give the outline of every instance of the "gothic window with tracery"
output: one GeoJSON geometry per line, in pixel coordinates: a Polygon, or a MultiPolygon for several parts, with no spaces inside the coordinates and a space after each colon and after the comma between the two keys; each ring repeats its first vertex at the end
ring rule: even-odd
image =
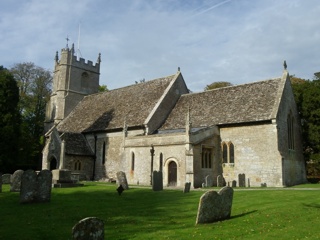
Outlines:
{"type": "Polygon", "coordinates": [[[222,163],[225,164],[230,164],[228,165],[233,166],[235,162],[234,144],[231,142],[223,142],[221,143],[222,159],[222,163]]]}
{"type": "Polygon", "coordinates": [[[202,163],[201,161],[202,168],[212,168],[212,148],[204,147],[202,149],[202,163]]]}

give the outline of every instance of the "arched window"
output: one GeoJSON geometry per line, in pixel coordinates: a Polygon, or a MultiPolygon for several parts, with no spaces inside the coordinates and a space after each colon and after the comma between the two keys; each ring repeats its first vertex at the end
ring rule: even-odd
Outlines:
{"type": "Polygon", "coordinates": [[[160,153],[159,162],[159,171],[161,171],[162,173],[163,169],[163,155],[164,154],[160,153]]]}
{"type": "Polygon", "coordinates": [[[228,163],[228,149],[227,144],[223,142],[222,145],[222,163],[228,163]]]}
{"type": "Polygon", "coordinates": [[[133,151],[131,154],[131,171],[134,171],[135,165],[135,155],[133,151]]]}
{"type": "Polygon", "coordinates": [[[81,162],[82,161],[78,160],[76,162],[75,160],[74,166],[74,170],[78,170],[77,171],[81,170],[81,162]]]}
{"type": "Polygon", "coordinates": [[[105,157],[106,151],[105,153],[106,149],[106,144],[104,141],[103,145],[102,154],[102,165],[106,164],[105,163],[105,159],[106,161],[105,157]]]}
{"type": "Polygon", "coordinates": [[[202,158],[201,167],[204,168],[212,168],[212,148],[207,147],[203,147],[202,150],[202,158]]]}
{"type": "Polygon", "coordinates": [[[234,163],[234,147],[233,143],[230,142],[229,147],[229,154],[230,158],[229,159],[229,163],[234,163]]]}
{"type": "Polygon", "coordinates": [[[81,87],[86,88],[90,87],[89,86],[89,74],[87,72],[83,72],[81,76],[81,87]]]}

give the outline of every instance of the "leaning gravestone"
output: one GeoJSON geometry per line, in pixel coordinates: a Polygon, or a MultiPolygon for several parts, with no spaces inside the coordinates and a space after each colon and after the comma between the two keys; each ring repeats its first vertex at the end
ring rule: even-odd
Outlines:
{"type": "Polygon", "coordinates": [[[10,184],[12,175],[10,174],[3,174],[2,177],[2,183],[5,184],[10,184]]]}
{"type": "Polygon", "coordinates": [[[207,175],[205,178],[205,183],[206,181],[205,185],[206,183],[206,187],[212,187],[213,185],[213,180],[211,175],[207,175]]]}
{"type": "Polygon", "coordinates": [[[230,218],[231,214],[232,203],[233,197],[233,189],[229,187],[224,187],[218,192],[212,190],[205,193],[201,196],[198,209],[196,224],[206,223],[210,223],[230,218]]]}
{"type": "Polygon", "coordinates": [[[122,185],[122,186],[124,190],[128,190],[129,189],[127,181],[126,174],[122,171],[118,171],[116,175],[117,175],[118,185],[122,185]]]}
{"type": "Polygon", "coordinates": [[[35,171],[31,170],[26,170],[22,175],[21,180],[20,199],[20,203],[23,203],[34,202],[36,198],[37,192],[37,175],[35,171]]]}
{"type": "Polygon", "coordinates": [[[104,240],[104,225],[103,221],[95,217],[89,217],[79,221],[72,229],[72,239],[77,240],[104,240]]]}
{"type": "Polygon", "coordinates": [[[51,199],[52,180],[52,174],[50,170],[41,170],[38,175],[37,178],[37,190],[36,201],[39,202],[49,202],[51,199]]]}
{"type": "Polygon", "coordinates": [[[13,173],[12,177],[10,191],[13,192],[20,192],[21,184],[21,178],[24,171],[22,170],[17,170],[13,173]]]}
{"type": "Polygon", "coordinates": [[[183,192],[184,193],[189,193],[190,192],[191,182],[186,182],[185,185],[183,192]]]}
{"type": "Polygon", "coordinates": [[[153,177],[152,186],[153,191],[162,191],[163,189],[163,179],[162,172],[160,171],[153,171],[153,174],[152,179],[153,177]]]}

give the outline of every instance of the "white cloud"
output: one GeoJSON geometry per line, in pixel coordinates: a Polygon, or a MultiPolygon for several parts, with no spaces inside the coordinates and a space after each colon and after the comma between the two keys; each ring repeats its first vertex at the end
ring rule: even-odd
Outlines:
{"type": "Polygon", "coordinates": [[[282,60],[287,60],[289,72],[303,78],[312,78],[313,73],[320,70],[319,62],[320,38],[319,21],[320,5],[317,0],[255,0],[166,0],[134,0],[130,1],[120,0],[94,0],[68,1],[30,0],[28,1],[6,1],[0,10],[0,40],[1,64],[8,68],[16,62],[31,61],[40,66],[52,69],[55,52],[66,46],[66,35],[77,47],[79,22],[81,26],[80,48],[83,58],[95,61],[100,51],[102,55],[101,76],[101,84],[106,84],[111,89],[121,87],[143,78],[150,79],[174,74],[179,66],[190,89],[200,92],[206,85],[216,81],[228,81],[236,84],[265,79],[282,75],[282,60]]]}

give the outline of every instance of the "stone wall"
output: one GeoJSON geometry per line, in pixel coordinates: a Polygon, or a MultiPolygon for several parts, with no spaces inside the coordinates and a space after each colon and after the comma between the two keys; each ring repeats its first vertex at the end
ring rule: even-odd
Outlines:
{"type": "Polygon", "coordinates": [[[234,165],[230,164],[226,164],[222,167],[224,179],[231,184],[232,181],[236,181],[238,187],[238,178],[239,174],[245,174],[246,186],[250,185],[252,187],[268,186],[269,187],[273,186],[282,187],[282,158],[278,150],[277,125],[269,123],[271,124],[232,127],[225,127],[220,129],[221,141],[229,142],[230,140],[234,145],[234,165]]]}

